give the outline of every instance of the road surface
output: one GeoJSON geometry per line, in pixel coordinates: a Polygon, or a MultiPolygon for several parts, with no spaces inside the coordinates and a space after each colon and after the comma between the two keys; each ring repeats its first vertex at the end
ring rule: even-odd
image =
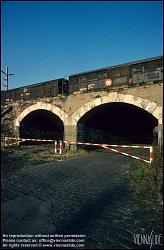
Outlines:
{"type": "MultiPolygon", "coordinates": [[[[77,157],[61,161],[55,160],[51,162],[32,166],[26,166],[16,171],[11,175],[2,179],[2,199],[1,206],[2,210],[1,215],[2,220],[1,225],[1,232],[4,234],[46,234],[81,234],[86,236],[84,249],[123,249],[150,248],[150,246],[139,246],[134,243],[134,234],[151,233],[150,229],[146,228],[141,218],[143,213],[138,209],[137,205],[131,203],[130,198],[129,186],[126,177],[126,173],[131,162],[136,160],[113,153],[101,153],[84,157],[77,157]]],[[[145,208],[145,212],[149,213],[149,208],[145,208]]]]}

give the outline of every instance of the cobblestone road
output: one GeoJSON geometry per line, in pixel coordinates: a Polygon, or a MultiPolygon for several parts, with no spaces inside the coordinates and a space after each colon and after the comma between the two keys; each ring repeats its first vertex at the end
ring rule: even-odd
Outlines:
{"type": "Polygon", "coordinates": [[[2,217],[1,228],[2,233],[18,234],[35,233],[48,233],[77,234],[81,233],[86,235],[86,242],[85,247],[88,249],[123,249],[150,248],[150,246],[138,246],[134,244],[134,234],[151,233],[150,228],[146,228],[140,216],[144,212],[150,212],[150,216],[154,215],[146,207],[144,211],[139,211],[137,205],[131,203],[129,195],[129,189],[125,175],[129,165],[133,160],[120,155],[103,153],[96,155],[79,158],[68,159],[64,161],[55,161],[40,165],[30,166],[26,166],[20,170],[15,172],[10,176],[2,178],[2,201],[1,206],[2,210],[1,219],[2,217]]]}

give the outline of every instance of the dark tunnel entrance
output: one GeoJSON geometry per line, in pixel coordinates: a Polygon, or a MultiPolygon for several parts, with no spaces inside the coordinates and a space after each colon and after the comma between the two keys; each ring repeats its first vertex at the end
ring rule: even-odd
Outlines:
{"type": "Polygon", "coordinates": [[[158,120],[148,112],[136,106],[130,104],[124,103],[108,103],[110,104],[105,104],[98,106],[94,108],[88,112],[79,120],[77,130],[78,131],[77,136],[77,140],[80,141],[95,143],[106,143],[111,144],[109,143],[120,144],[149,144],[153,142],[154,138],[153,134],[153,130],[158,124],[158,120]]]}
{"type": "Polygon", "coordinates": [[[44,139],[61,140],[63,139],[64,129],[63,123],[59,117],[53,113],[49,111],[40,109],[40,110],[33,111],[30,113],[21,121],[20,126],[20,136],[21,138],[25,138],[44,139]]]}

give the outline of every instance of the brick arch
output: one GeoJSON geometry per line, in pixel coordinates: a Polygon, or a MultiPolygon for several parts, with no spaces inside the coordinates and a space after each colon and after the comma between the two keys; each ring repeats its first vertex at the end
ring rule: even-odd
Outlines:
{"type": "Polygon", "coordinates": [[[62,121],[64,125],[66,118],[67,120],[67,114],[58,107],[54,106],[51,104],[47,103],[37,102],[37,103],[32,105],[27,108],[16,118],[15,123],[15,127],[19,127],[20,126],[20,122],[24,119],[23,118],[33,111],[35,111],[41,109],[49,111],[55,114],[56,115],[62,120],[62,121]]]}
{"type": "Polygon", "coordinates": [[[104,104],[114,102],[120,102],[124,103],[131,104],[140,108],[143,109],[151,114],[158,120],[158,124],[162,124],[162,106],[158,106],[156,103],[144,98],[138,97],[131,95],[119,94],[115,92],[111,93],[110,92],[107,96],[103,96],[95,99],[87,103],[77,110],[72,116],[73,119],[72,120],[73,124],[76,125],[80,118],[86,113],[95,107],[104,104]]]}

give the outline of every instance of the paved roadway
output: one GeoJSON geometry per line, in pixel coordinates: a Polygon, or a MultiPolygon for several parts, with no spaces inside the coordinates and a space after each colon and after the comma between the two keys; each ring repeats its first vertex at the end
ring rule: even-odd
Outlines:
{"type": "Polygon", "coordinates": [[[129,163],[136,160],[113,153],[98,153],[98,154],[81,158],[74,158],[61,161],[55,161],[41,165],[29,166],[24,167],[7,178],[2,179],[2,201],[1,205],[2,211],[2,217],[1,228],[2,233],[15,234],[36,234],[40,233],[45,234],[49,233],[52,234],[85,234],[86,238],[85,247],[92,249],[135,249],[139,246],[134,245],[133,234],[137,233],[141,234],[146,231],[136,212],[142,213],[142,211],[138,211],[134,204],[132,210],[129,201],[129,188],[125,177],[125,173],[128,169],[129,163]]]}

